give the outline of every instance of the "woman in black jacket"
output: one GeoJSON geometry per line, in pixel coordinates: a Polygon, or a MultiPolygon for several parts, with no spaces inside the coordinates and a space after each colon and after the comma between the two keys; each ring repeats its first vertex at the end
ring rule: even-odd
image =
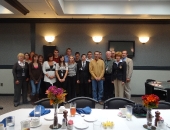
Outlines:
{"type": "Polygon", "coordinates": [[[113,63],[112,70],[112,83],[114,83],[115,91],[115,97],[122,97],[123,99],[124,95],[124,85],[126,81],[126,62],[122,61],[122,53],[120,52],[116,52],[115,57],[115,62],[113,63]]]}
{"type": "Polygon", "coordinates": [[[24,61],[24,55],[23,53],[19,53],[17,57],[18,57],[18,62],[15,63],[13,67],[13,71],[11,72],[13,72],[14,82],[14,106],[16,107],[20,104],[21,90],[22,92],[22,100],[23,104],[26,104],[27,102],[27,89],[29,78],[29,68],[28,63],[24,61]]]}

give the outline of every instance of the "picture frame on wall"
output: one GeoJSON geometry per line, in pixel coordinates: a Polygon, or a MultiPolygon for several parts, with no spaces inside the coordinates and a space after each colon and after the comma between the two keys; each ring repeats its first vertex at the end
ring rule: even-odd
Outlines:
{"type": "Polygon", "coordinates": [[[135,41],[108,41],[108,50],[112,51],[113,49],[115,52],[119,51],[123,52],[121,51],[126,50],[128,54],[129,59],[130,58],[133,58],[135,55],[135,41]]]}

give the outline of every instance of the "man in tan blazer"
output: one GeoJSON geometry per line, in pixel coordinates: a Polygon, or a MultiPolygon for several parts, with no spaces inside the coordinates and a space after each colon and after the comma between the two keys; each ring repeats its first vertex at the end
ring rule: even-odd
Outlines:
{"type": "Polygon", "coordinates": [[[131,97],[131,92],[130,83],[133,71],[133,63],[132,59],[128,58],[127,55],[128,55],[126,50],[122,51],[122,60],[126,62],[127,68],[126,72],[126,76],[125,91],[125,98],[130,99],[131,97]]]}

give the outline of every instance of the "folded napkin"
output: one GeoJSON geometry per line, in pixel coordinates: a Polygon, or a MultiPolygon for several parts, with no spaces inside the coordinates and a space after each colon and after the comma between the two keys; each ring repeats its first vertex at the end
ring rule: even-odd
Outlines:
{"type": "Polygon", "coordinates": [[[90,114],[91,112],[91,108],[88,106],[84,108],[77,108],[76,111],[77,113],[82,114],[90,114]]]}
{"type": "MultiPolygon", "coordinates": [[[[39,105],[41,108],[41,116],[45,115],[51,112],[51,110],[47,110],[43,107],[45,106],[39,105]]],[[[29,115],[30,117],[34,117],[34,109],[29,115]]]]}
{"type": "Polygon", "coordinates": [[[6,126],[6,118],[10,118],[9,119],[13,117],[11,116],[4,118],[0,123],[3,123],[4,125],[5,128],[6,126]]]}
{"type": "Polygon", "coordinates": [[[146,108],[142,105],[140,104],[135,104],[133,107],[133,114],[146,114],[147,112],[146,108]]]}

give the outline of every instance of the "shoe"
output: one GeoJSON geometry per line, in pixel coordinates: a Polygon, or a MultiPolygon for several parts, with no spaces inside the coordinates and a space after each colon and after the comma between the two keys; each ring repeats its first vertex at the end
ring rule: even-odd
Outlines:
{"type": "Polygon", "coordinates": [[[14,107],[16,107],[20,105],[18,103],[14,103],[14,107]]]}
{"type": "Polygon", "coordinates": [[[101,101],[99,101],[99,104],[101,105],[105,104],[101,101]]]}

